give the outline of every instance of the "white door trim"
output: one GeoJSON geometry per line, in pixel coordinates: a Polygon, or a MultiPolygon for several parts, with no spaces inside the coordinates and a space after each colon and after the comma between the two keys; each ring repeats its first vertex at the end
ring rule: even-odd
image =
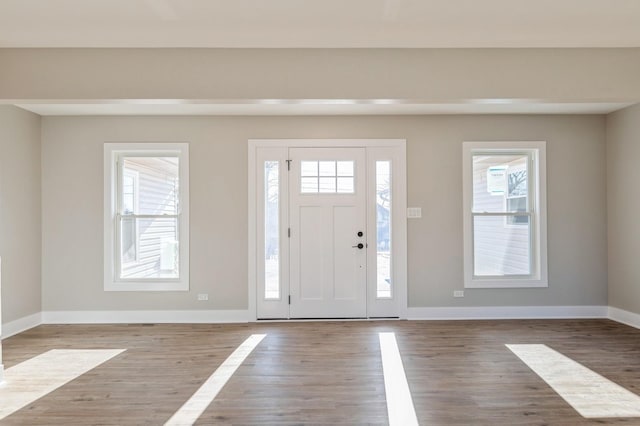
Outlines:
{"type": "Polygon", "coordinates": [[[406,156],[406,140],[402,139],[249,139],[248,144],[248,303],[249,321],[257,321],[258,255],[258,216],[258,196],[262,195],[258,190],[258,180],[257,169],[259,148],[281,148],[286,149],[294,147],[316,147],[320,148],[337,147],[395,148],[397,155],[394,159],[396,163],[394,173],[394,199],[395,213],[393,221],[394,249],[394,285],[396,292],[398,307],[397,311],[400,318],[406,318],[408,310],[407,289],[407,232],[406,211],[407,201],[406,156]]]}

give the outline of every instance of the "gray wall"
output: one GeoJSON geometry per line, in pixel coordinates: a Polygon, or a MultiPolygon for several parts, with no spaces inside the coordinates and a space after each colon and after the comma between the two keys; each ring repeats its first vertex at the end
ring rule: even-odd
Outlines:
{"type": "Polygon", "coordinates": [[[609,305],[614,307],[640,314],[640,269],[638,265],[638,256],[640,252],[640,222],[636,214],[640,208],[640,198],[637,191],[640,180],[640,104],[608,115],[606,123],[607,135],[606,149],[607,159],[607,193],[608,225],[609,305]]]}
{"type": "Polygon", "coordinates": [[[0,255],[2,259],[2,322],[6,323],[41,311],[41,195],[40,116],[12,106],[0,106],[0,255]]]}
{"type": "Polygon", "coordinates": [[[242,309],[247,308],[247,139],[253,138],[407,138],[409,205],[423,207],[423,219],[409,220],[409,305],[413,307],[450,306],[543,305],[607,305],[605,162],[605,119],[601,116],[367,116],[353,117],[43,117],[43,310],[123,310],[242,309]],[[103,142],[190,141],[191,231],[191,292],[182,293],[129,293],[103,292],[103,142]],[[452,299],[452,290],[463,288],[462,229],[462,144],[463,140],[547,140],[549,288],[541,289],[467,289],[463,299],[452,299]],[[196,302],[196,293],[210,293],[209,302],[196,302]]]}

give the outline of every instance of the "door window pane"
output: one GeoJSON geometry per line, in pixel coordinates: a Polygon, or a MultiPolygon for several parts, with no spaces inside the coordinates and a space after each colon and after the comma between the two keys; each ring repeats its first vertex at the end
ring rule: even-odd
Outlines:
{"type": "Polygon", "coordinates": [[[318,178],[316,177],[302,177],[301,180],[301,192],[304,193],[317,193],[318,191],[318,178]]]}
{"type": "Polygon", "coordinates": [[[265,299],[280,299],[280,263],[279,259],[280,251],[280,240],[279,233],[280,229],[279,220],[279,161],[266,161],[264,167],[264,178],[265,186],[264,190],[265,204],[265,269],[264,273],[265,279],[265,299]]]}
{"type": "Polygon", "coordinates": [[[336,176],[336,162],[334,161],[320,161],[319,164],[319,176],[336,176]]]}
{"type": "Polygon", "coordinates": [[[391,258],[391,184],[390,161],[376,161],[376,223],[377,229],[376,238],[377,260],[377,298],[392,298],[391,258]]]}
{"type": "Polygon", "coordinates": [[[300,193],[334,193],[351,194],[355,192],[354,161],[301,161],[300,180],[300,193]]]}
{"type": "Polygon", "coordinates": [[[301,161],[301,176],[306,177],[317,177],[318,175],[318,162],[316,161],[301,161]]]}
{"type": "Polygon", "coordinates": [[[336,191],[336,178],[334,177],[320,177],[319,180],[319,192],[324,193],[335,193],[336,191]]]}
{"type": "Polygon", "coordinates": [[[337,180],[337,192],[340,193],[354,193],[354,178],[352,177],[338,177],[337,180]]]}
{"type": "Polygon", "coordinates": [[[354,176],[354,162],[352,161],[338,161],[337,164],[337,176],[341,176],[352,177],[354,176]]]}

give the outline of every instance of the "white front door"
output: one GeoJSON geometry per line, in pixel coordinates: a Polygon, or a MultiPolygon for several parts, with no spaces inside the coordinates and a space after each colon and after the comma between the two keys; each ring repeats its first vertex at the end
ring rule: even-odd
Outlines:
{"type": "Polygon", "coordinates": [[[289,158],[291,167],[289,184],[290,256],[290,318],[355,318],[367,316],[366,254],[367,250],[366,219],[366,152],[364,148],[289,148],[289,158]]]}

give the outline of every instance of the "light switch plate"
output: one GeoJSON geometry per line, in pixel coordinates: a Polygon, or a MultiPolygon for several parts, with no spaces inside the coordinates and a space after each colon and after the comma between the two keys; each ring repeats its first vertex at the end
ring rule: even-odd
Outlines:
{"type": "Polygon", "coordinates": [[[422,216],[421,208],[419,207],[410,207],[408,208],[407,209],[407,218],[421,218],[422,216]]]}

